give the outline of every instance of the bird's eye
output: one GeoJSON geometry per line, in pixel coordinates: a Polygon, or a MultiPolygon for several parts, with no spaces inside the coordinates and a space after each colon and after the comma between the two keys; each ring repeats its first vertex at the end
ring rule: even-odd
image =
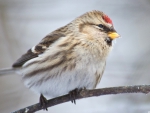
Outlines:
{"type": "Polygon", "coordinates": [[[99,23],[98,27],[103,28],[104,28],[104,25],[100,24],[99,23]]]}

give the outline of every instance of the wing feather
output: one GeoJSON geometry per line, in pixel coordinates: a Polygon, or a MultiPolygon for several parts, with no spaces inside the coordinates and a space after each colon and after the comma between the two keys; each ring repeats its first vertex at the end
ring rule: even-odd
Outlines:
{"type": "Polygon", "coordinates": [[[28,61],[34,58],[38,57],[38,55],[39,55],[45,52],[45,51],[49,46],[57,41],[60,37],[64,37],[65,35],[61,33],[56,33],[58,34],[55,33],[53,33],[46,36],[46,37],[41,40],[41,42],[32,48],[30,49],[17,60],[12,66],[12,67],[16,67],[14,68],[19,67],[20,67],[28,61]]]}

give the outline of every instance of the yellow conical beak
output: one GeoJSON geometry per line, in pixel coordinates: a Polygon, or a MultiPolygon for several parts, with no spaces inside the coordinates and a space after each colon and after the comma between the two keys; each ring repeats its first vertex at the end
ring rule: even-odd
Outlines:
{"type": "Polygon", "coordinates": [[[118,33],[114,32],[109,32],[108,35],[112,40],[120,37],[120,35],[118,33]]]}

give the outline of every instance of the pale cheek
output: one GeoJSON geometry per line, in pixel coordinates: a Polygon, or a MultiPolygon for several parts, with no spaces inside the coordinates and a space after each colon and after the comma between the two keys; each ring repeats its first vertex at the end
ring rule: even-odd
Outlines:
{"type": "Polygon", "coordinates": [[[106,34],[102,32],[97,32],[96,35],[97,39],[98,38],[106,37],[106,34]]]}

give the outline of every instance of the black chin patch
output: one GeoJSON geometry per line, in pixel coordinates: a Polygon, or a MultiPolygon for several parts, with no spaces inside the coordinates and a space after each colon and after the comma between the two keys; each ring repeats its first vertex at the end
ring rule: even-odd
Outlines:
{"type": "Polygon", "coordinates": [[[105,39],[105,40],[108,45],[111,46],[112,44],[112,39],[108,37],[105,39]]]}

